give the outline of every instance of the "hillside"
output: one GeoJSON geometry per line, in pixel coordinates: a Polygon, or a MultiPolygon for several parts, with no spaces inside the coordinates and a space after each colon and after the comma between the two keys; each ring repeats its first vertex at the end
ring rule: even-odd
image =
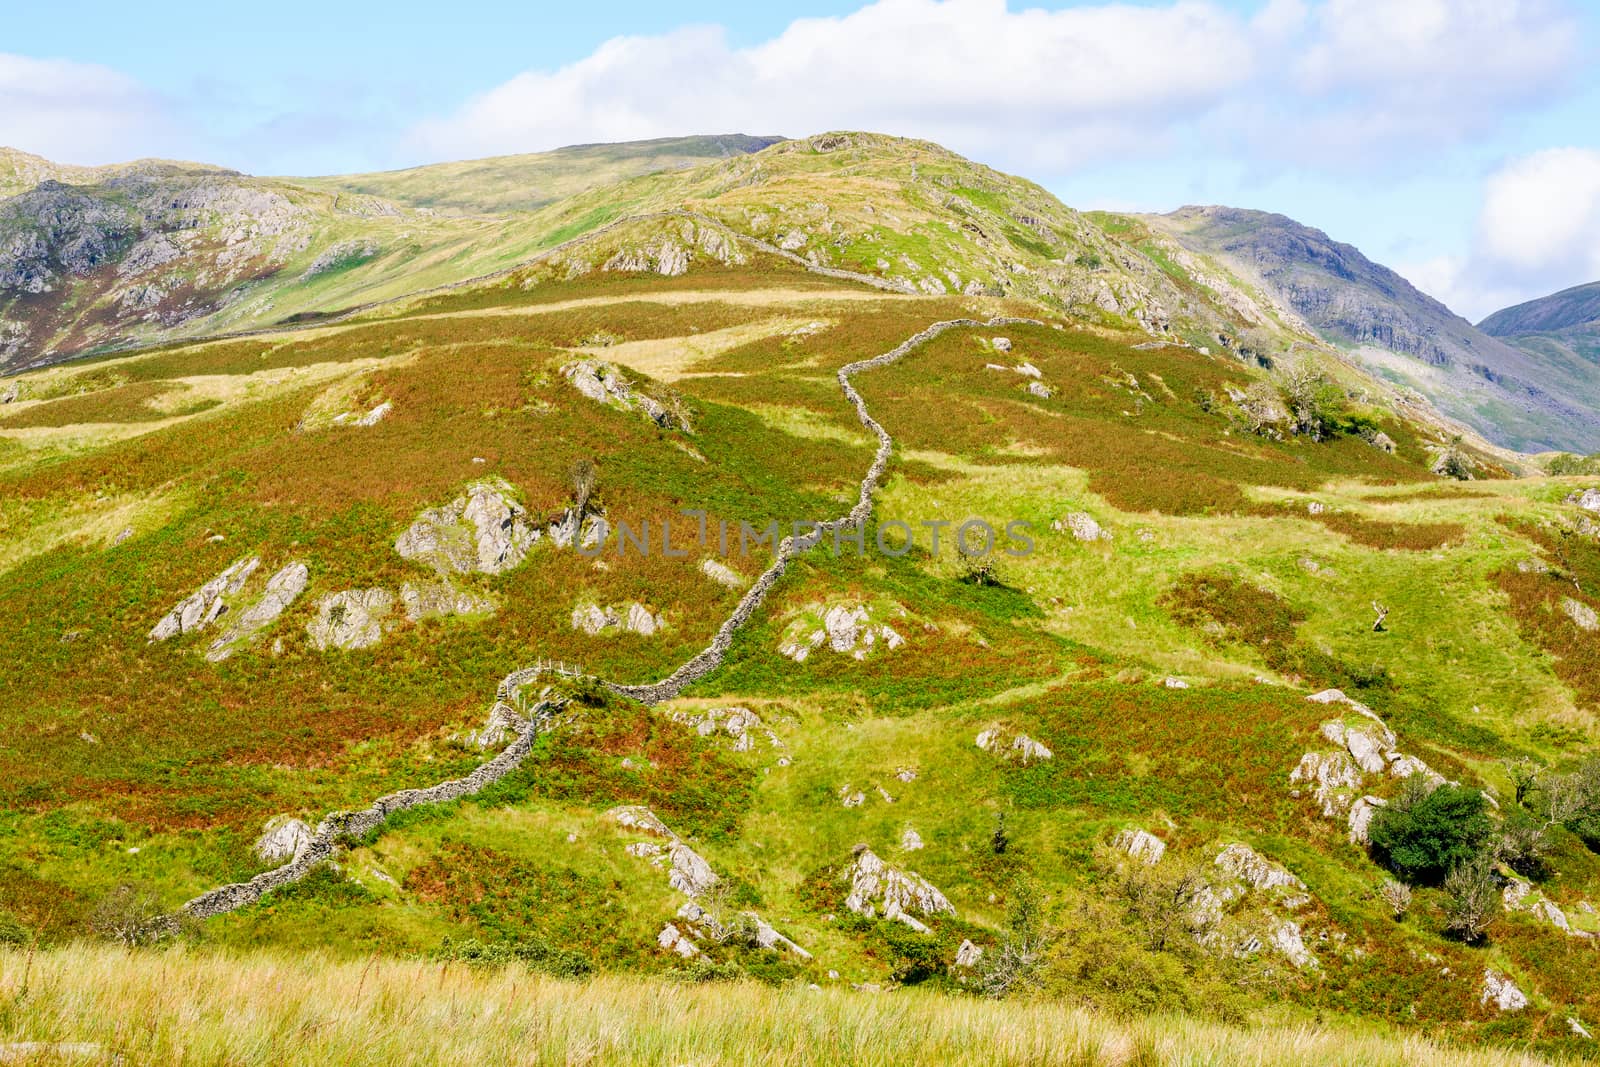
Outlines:
{"type": "MultiPolygon", "coordinates": [[[[924,1033],[929,1058],[1029,1061],[1040,1034],[1082,1033],[1083,1059],[1401,1060],[1591,1055],[1600,1002],[1592,965],[1600,890],[1600,516],[1596,478],[1513,478],[1521,459],[1485,444],[1317,340],[1271,287],[1130,218],[1079,215],[1036,187],[923,142],[839,132],[595,188],[519,216],[496,273],[423,293],[408,262],[361,283],[395,298],[228,338],[198,338],[38,368],[0,380],[0,942],[0,980],[0,1026],[9,1040],[88,1041],[168,1059],[180,1025],[195,1059],[231,1063],[504,1051],[487,1013],[542,1056],[664,1062],[746,1062],[751,1047],[841,1049],[836,1033],[924,1033]],[[286,990],[218,1015],[173,1014],[184,989],[286,990]],[[449,1016],[400,1048],[398,1021],[445,1009],[449,1016]],[[102,1005],[133,1001],[144,1024],[119,1030],[102,1005]],[[573,1005],[611,1005],[606,1038],[573,1005]],[[689,1007],[739,1024],[683,1029],[689,1007]],[[114,968],[91,936],[134,950],[114,968]],[[37,967],[37,988],[19,1001],[18,966],[37,967]],[[353,998],[318,992],[355,973],[353,998]]],[[[309,228],[351,198],[258,179],[192,178],[233,195],[281,195],[309,228]]],[[[155,208],[132,183],[31,192],[155,208]]],[[[394,208],[356,225],[475,227],[394,208]]]]}
{"type": "Polygon", "coordinates": [[[727,135],[667,138],[612,144],[576,145],[547,152],[429,165],[391,172],[288,179],[297,184],[333,191],[346,191],[380,197],[410,207],[446,214],[495,215],[532,210],[599,185],[606,185],[656,171],[681,169],[717,159],[759,151],[783,139],[731,134],[727,135]]]}
{"type": "MultiPolygon", "coordinates": [[[[89,351],[254,329],[335,314],[515,268],[569,241],[626,220],[688,212],[813,264],[868,274],[904,291],[1008,294],[1205,345],[1252,325],[1278,324],[1280,316],[1218,274],[1210,287],[1171,277],[1147,255],[1110,236],[1036,186],[972,163],[935,145],[868,134],[835,134],[778,144],[752,155],[720,159],[722,140],[690,145],[720,152],[717,161],[588,188],[537,210],[498,217],[443,217],[377,197],[223,173],[122,176],[87,186],[47,184],[0,201],[0,365],[37,366],[89,351]]],[[[647,144],[572,151],[637,162],[662,158],[647,144]]],[[[570,158],[541,163],[572,187],[583,184],[570,158]]]]}
{"type": "Polygon", "coordinates": [[[1541,358],[1549,363],[1568,366],[1572,375],[1594,375],[1600,371],[1600,282],[1572,288],[1497,312],[1479,324],[1481,329],[1541,358]]]}
{"type": "MultiPolygon", "coordinates": [[[[710,223],[679,217],[614,226],[528,272],[323,328],[188,346],[28,374],[0,423],[3,782],[0,906],[25,933],[175,929],[215,945],[514,961],[563,974],[600,971],[968,991],[987,981],[971,950],[1003,954],[1035,892],[1056,938],[1031,975],[1049,995],[1120,1011],[1165,1006],[1225,1020],[1324,1012],[1466,1039],[1576,1048],[1565,1019],[1600,1022],[1586,961],[1600,862],[1559,826],[1547,869],[1519,898],[1555,909],[1500,913],[1480,944],[1445,936],[1445,893],[1423,880],[1398,924],[1375,893],[1385,872],[1347,828],[1361,796],[1398,801],[1399,777],[1342,763],[1358,735],[1416,767],[1512,795],[1500,761],[1523,753],[1561,767],[1592,744],[1594,636],[1560,611],[1598,603],[1554,572],[1556,526],[1578,531],[1559,564],[1589,589],[1600,547],[1560,481],[1437,483],[1429,429],[1398,407],[1327,394],[1318,434],[1252,426],[1247,412],[1281,386],[1254,364],[1005,296],[903,293],[800,263],[710,223]],[[829,520],[853,511],[918,531],[914,551],[860,556],[788,545],[717,550],[720,524],[829,520]],[[923,522],[1030,522],[1037,550],[977,578],[923,522]],[[686,555],[561,549],[599,518],[670,534],[686,555]],[[1480,999],[1487,970],[1528,998],[1520,1009],[1480,999]],[[1200,895],[1174,913],[1152,905],[1179,882],[1200,895]],[[1333,684],[1372,710],[1353,706],[1306,699],[1333,684]],[[683,508],[705,510],[710,534],[698,543],[683,508]],[[1371,627],[1374,596],[1392,609],[1381,633],[1371,627]]],[[[803,196],[817,162],[803,155],[767,203],[803,196]]],[[[805,232],[853,235],[851,203],[805,232]]],[[[875,193],[872,213],[912,210],[875,193]]]]}
{"type": "Polygon", "coordinates": [[[1492,336],[1510,338],[1542,333],[1554,333],[1593,325],[1600,321],[1600,282],[1573,287],[1551,295],[1526,302],[1494,313],[1479,323],[1479,329],[1492,336]]]}
{"type": "Polygon", "coordinates": [[[1390,270],[1366,258],[1360,251],[1280,215],[1220,207],[1188,207],[1164,216],[1142,216],[1141,221],[1196,251],[1215,257],[1242,276],[1272,292],[1324,338],[1345,347],[1374,372],[1427,396],[1438,408],[1506,446],[1527,451],[1562,449],[1590,452],[1600,449],[1600,383],[1591,366],[1514,346],[1476,328],[1390,270]]]}

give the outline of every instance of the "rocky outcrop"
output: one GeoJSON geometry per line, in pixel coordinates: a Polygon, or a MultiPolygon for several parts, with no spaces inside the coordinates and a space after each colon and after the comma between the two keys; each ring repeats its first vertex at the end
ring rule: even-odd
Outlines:
{"type": "Polygon", "coordinates": [[[253,853],[261,860],[271,863],[283,863],[297,859],[311,845],[314,835],[311,827],[300,819],[284,816],[280,816],[268,821],[252,848],[253,853]]]}
{"type": "Polygon", "coordinates": [[[1298,894],[1306,892],[1306,886],[1300,879],[1281,866],[1263,857],[1248,846],[1241,843],[1233,843],[1224,847],[1213,861],[1217,867],[1239,879],[1252,889],[1261,890],[1286,889],[1298,894]]]}
{"type": "Polygon", "coordinates": [[[525,509],[513,498],[511,485],[497,478],[471,484],[464,495],[443,506],[425,512],[396,540],[395,549],[404,558],[430,565],[440,572],[502,574],[520,565],[542,535],[540,529],[530,520],[525,509]]]}
{"type": "Polygon", "coordinates": [[[1561,604],[1562,611],[1576,625],[1584,631],[1593,632],[1600,630],[1600,617],[1594,609],[1587,605],[1570,597],[1564,597],[1561,604]]]}
{"type": "Polygon", "coordinates": [[[561,373],[576,390],[586,397],[604,405],[625,411],[642,413],[659,427],[684,430],[688,428],[682,418],[657,399],[637,390],[633,382],[621,369],[610,363],[594,360],[579,360],[561,367],[561,373]]]}
{"type": "Polygon", "coordinates": [[[750,709],[742,707],[709,708],[703,711],[674,710],[668,714],[670,718],[687,726],[703,737],[721,734],[733,739],[733,750],[748,751],[754,747],[756,736],[761,735],[771,747],[782,747],[782,742],[772,730],[764,725],[760,717],[750,709]]]}
{"type": "Polygon", "coordinates": [[[477,616],[493,614],[496,610],[496,604],[492,599],[461,590],[448,580],[405,582],[401,585],[400,598],[407,619],[414,623],[430,618],[457,616],[477,616]]]}
{"type": "Polygon", "coordinates": [[[597,636],[609,633],[627,632],[645,636],[652,636],[665,626],[665,619],[637,602],[629,602],[619,606],[611,605],[602,606],[591,603],[580,604],[571,613],[571,624],[573,629],[592,636],[597,636]]]}
{"type": "Polygon", "coordinates": [[[964,939],[958,947],[954,963],[954,967],[966,969],[975,968],[979,963],[983,955],[983,950],[968,939],[964,939]]]}
{"type": "Polygon", "coordinates": [[[663,949],[686,959],[695,957],[700,954],[698,947],[674,924],[668,922],[657,936],[657,944],[663,949]]]}
{"type": "Polygon", "coordinates": [[[1387,805],[1387,801],[1381,798],[1369,795],[1358,798],[1351,804],[1348,816],[1348,839],[1352,845],[1366,846],[1369,842],[1369,832],[1372,819],[1378,809],[1387,805]]]}
{"type": "Polygon", "coordinates": [[[260,558],[250,557],[234,563],[182,601],[158,621],[149,634],[150,641],[164,641],[181,634],[193,633],[204,629],[228,610],[227,599],[239,593],[249,578],[260,565],[260,558]]]}
{"type": "Polygon", "coordinates": [[[736,571],[717,560],[708,559],[703,561],[700,568],[703,574],[717,584],[730,589],[738,589],[743,588],[749,584],[747,579],[736,571]]]}
{"type": "Polygon", "coordinates": [[[1600,513],[1600,489],[1588,488],[1581,491],[1574,491],[1564,501],[1590,512],[1600,513]]]}
{"type": "Polygon", "coordinates": [[[381,641],[388,627],[394,604],[394,595],[381,588],[346,590],[326,595],[318,601],[316,615],[306,627],[314,649],[321,651],[332,649],[347,651],[372,647],[381,641]]]}
{"type": "Polygon", "coordinates": [[[922,934],[931,930],[915,916],[955,915],[955,909],[939,890],[919,875],[888,864],[865,846],[860,846],[846,874],[850,888],[844,904],[850,911],[869,917],[877,916],[900,921],[922,934]]]}
{"type": "Polygon", "coordinates": [[[1052,529],[1057,532],[1068,532],[1079,541],[1090,542],[1112,540],[1112,535],[1101,527],[1092,516],[1085,512],[1072,512],[1063,518],[1052,521],[1052,529]]]}
{"type": "MultiPolygon", "coordinates": [[[[888,624],[879,620],[880,609],[861,604],[846,603],[826,607],[818,606],[808,610],[787,628],[779,648],[781,654],[797,662],[805,662],[811,652],[826,645],[834,653],[862,660],[879,649],[894,650],[905,644],[902,635],[888,624]]],[[[903,618],[905,609],[899,609],[899,613],[903,618]]]]}
{"type": "Polygon", "coordinates": [[[1020,760],[1023,764],[1051,760],[1054,753],[1042,743],[1019,731],[1015,731],[1003,725],[995,724],[987,727],[976,736],[975,743],[978,748],[1004,758],[1020,760]]]}
{"type": "Polygon", "coordinates": [[[1480,994],[1480,1004],[1487,1006],[1491,1005],[1501,1012],[1508,1012],[1521,1010],[1527,1007],[1529,1002],[1527,997],[1510,978],[1492,969],[1485,969],[1480,994]]]}
{"type": "Polygon", "coordinates": [[[1120,831],[1113,841],[1113,847],[1148,866],[1153,866],[1161,860],[1166,851],[1166,843],[1149,832],[1139,828],[1130,828],[1120,831]]]}
{"type": "Polygon", "coordinates": [[[1366,844],[1368,827],[1376,809],[1386,803],[1380,798],[1361,794],[1368,775],[1381,775],[1400,780],[1418,773],[1436,786],[1446,780],[1419,758],[1400,751],[1393,731],[1369,708],[1334,688],[1307,696],[1310,702],[1344,707],[1355,715],[1323,722],[1318,730],[1323,738],[1340,747],[1336,751],[1306,752],[1289,775],[1290,784],[1312,786],[1311,794],[1325,818],[1347,820],[1352,844],[1366,844]]]}
{"type": "Polygon", "coordinates": [[[309,567],[301,562],[292,562],[275,573],[268,581],[260,597],[240,613],[232,626],[211,645],[206,654],[207,661],[219,662],[232,656],[239,648],[277,620],[305,590],[309,582],[309,567]]]}

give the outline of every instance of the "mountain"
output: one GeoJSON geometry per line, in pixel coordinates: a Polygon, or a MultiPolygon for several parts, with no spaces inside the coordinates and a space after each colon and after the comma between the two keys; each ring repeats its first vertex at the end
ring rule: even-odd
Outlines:
{"type": "Polygon", "coordinates": [[[1600,322],[1600,281],[1577,286],[1495,312],[1478,324],[1480,330],[1495,337],[1514,338],[1542,334],[1553,334],[1592,326],[1600,322]]]}
{"type": "Polygon", "coordinates": [[[566,150],[541,157],[425,169],[397,179],[354,184],[426,200],[419,190],[460,180],[466,195],[493,200],[505,174],[543,175],[574,193],[535,210],[492,216],[446,216],[330,182],[306,184],[220,172],[122,170],[68,175],[93,182],[72,186],[52,179],[0,201],[0,366],[38,366],[85,352],[304,321],[506,271],[598,229],[685,212],[814,264],[871,274],[906,292],[1008,294],[1140,325],[1156,334],[1204,342],[1233,325],[1268,322],[1274,315],[1237,288],[1199,289],[1065,206],[1037,186],[978,165],[934,145],[867,134],[841,134],[771,145],[752,155],[727,155],[760,139],[708,138],[566,150]],[[699,165],[663,169],[656,165],[696,150],[712,159],[699,165]],[[593,186],[616,170],[647,168],[653,173],[593,186]]]}
{"type": "Polygon", "coordinates": [[[751,1062],[762,1043],[869,1063],[952,1059],[950,1043],[870,1045],[894,1010],[1013,1029],[992,1042],[969,1036],[967,1062],[1057,1059],[1069,1028],[1096,1019],[1089,1059],[1159,1059],[1181,1036],[1212,1060],[1400,1062],[1471,1044],[1491,1058],[1584,1055],[1600,1014],[1592,963],[1600,885],[1600,529],[1589,478],[1544,478],[1343,357],[1270,285],[1138,218],[1079,214],[1038,187],[925,142],[846,130],[624,179],[497,219],[434,216],[370,195],[232,175],[117,176],[89,185],[40,185],[5,201],[48,229],[38,299],[110,274],[154,233],[195,257],[254,247],[285,295],[328,239],[432,240],[433,260],[386,251],[328,276],[323,315],[196,320],[146,335],[159,343],[7,373],[0,394],[0,973],[39,975],[21,1012],[0,1012],[0,1041],[92,1042],[130,1063],[183,1059],[458,1063],[485,1058],[460,1019],[498,1020],[491,1057],[520,1042],[529,1004],[561,1003],[605,1026],[602,1037],[539,1023],[539,1055],[565,1062],[751,1062]],[[237,990],[229,1011],[194,1013],[195,988],[237,990]],[[177,332],[249,322],[237,336],[177,332]]]}
{"type": "Polygon", "coordinates": [[[784,138],[732,134],[728,135],[667,138],[620,143],[571,146],[544,153],[515,155],[432,165],[380,173],[289,179],[297,184],[334,191],[341,190],[380,197],[412,208],[427,209],[443,214],[494,215],[531,210],[598,185],[605,185],[655,171],[681,169],[714,160],[761,151],[784,138]]]}
{"type": "Polygon", "coordinates": [[[1187,207],[1167,215],[1142,217],[1146,223],[1196,251],[1211,255],[1282,300],[1322,338],[1351,350],[1354,357],[1387,379],[1424,394],[1442,410],[1503,445],[1527,451],[1554,449],[1593,451],[1600,447],[1600,378],[1591,367],[1522,348],[1476,328],[1388,268],[1371,261],[1357,249],[1281,215],[1220,207],[1187,207]]]}
{"type": "Polygon", "coordinates": [[[1571,376],[1600,374],[1600,282],[1578,286],[1496,312],[1479,324],[1480,329],[1550,363],[1565,366],[1571,376]]]}

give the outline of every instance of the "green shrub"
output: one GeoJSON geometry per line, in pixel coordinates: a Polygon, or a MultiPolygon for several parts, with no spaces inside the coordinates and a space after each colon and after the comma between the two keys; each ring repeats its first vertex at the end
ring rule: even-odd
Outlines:
{"type": "Polygon", "coordinates": [[[576,952],[553,948],[541,940],[533,939],[511,942],[484,942],[474,938],[455,940],[447,936],[433,955],[438,959],[462,962],[477,966],[502,966],[520,964],[543,973],[562,978],[581,978],[592,972],[592,965],[587,958],[576,952]]]}
{"type": "Polygon", "coordinates": [[[1494,832],[1482,791],[1463,786],[1443,785],[1430,790],[1413,775],[1400,799],[1375,813],[1369,835],[1374,849],[1397,874],[1409,882],[1437,883],[1452,869],[1472,860],[1484,851],[1494,832]]]}

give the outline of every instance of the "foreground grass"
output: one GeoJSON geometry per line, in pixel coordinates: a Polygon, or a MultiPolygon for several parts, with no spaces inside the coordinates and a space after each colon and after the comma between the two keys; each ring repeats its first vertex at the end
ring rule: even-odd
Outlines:
{"type": "MultiPolygon", "coordinates": [[[[1424,1040],[1305,1025],[1238,1029],[1178,1017],[1119,1021],[1061,1005],[1000,1003],[903,991],[875,994],[738,984],[692,985],[609,976],[575,984],[539,977],[521,969],[494,970],[416,961],[340,962],[321,955],[232,955],[187,950],[130,954],[108,947],[74,945],[30,955],[13,949],[0,953],[0,1040],[11,1042],[94,1044],[125,1063],[282,1064],[516,1063],[521,1064],[851,1064],[1364,1064],[1505,1065],[1543,1062],[1509,1052],[1450,1050],[1424,1040]]],[[[46,1050],[32,1062],[59,1062],[46,1050]]]]}

